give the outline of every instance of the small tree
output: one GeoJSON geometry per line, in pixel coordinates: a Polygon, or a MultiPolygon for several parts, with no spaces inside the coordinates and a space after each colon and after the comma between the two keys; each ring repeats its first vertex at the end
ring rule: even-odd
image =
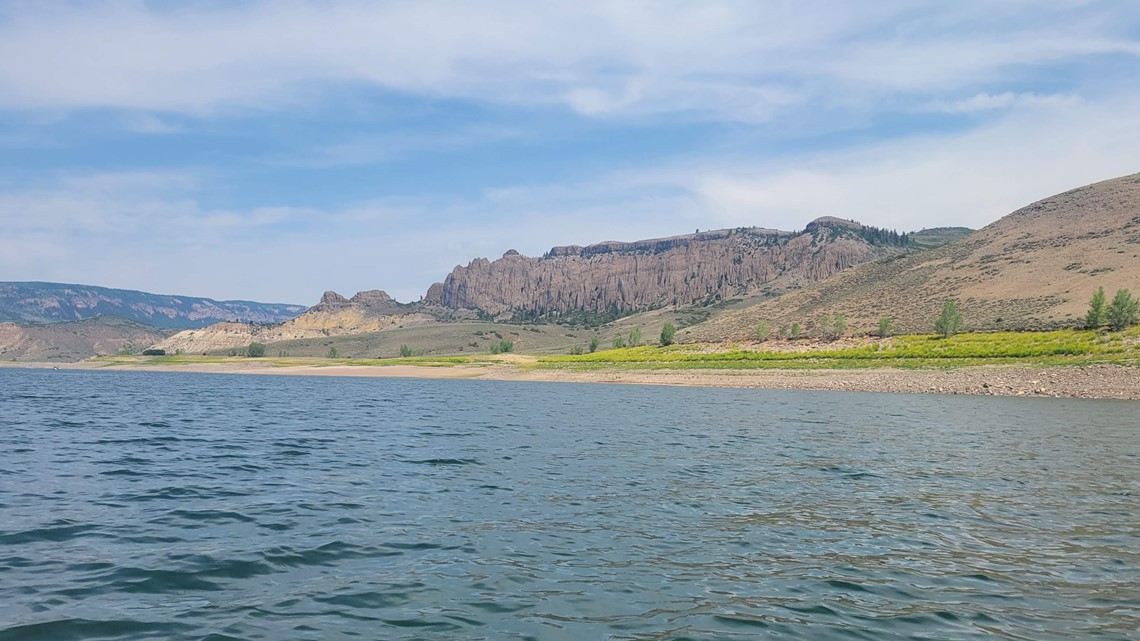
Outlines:
{"type": "Polygon", "coordinates": [[[676,332],[676,328],[671,322],[666,322],[661,330],[660,339],[660,344],[663,346],[667,346],[673,344],[676,332]]]}
{"type": "Polygon", "coordinates": [[[767,340],[770,334],[770,328],[768,323],[764,320],[759,320],[755,328],[754,333],[758,341],[763,342],[767,340]]]}
{"type": "Polygon", "coordinates": [[[600,345],[600,339],[596,336],[591,338],[589,345],[589,352],[592,353],[596,352],[600,345]]]}
{"type": "Polygon", "coordinates": [[[624,348],[626,345],[625,338],[621,336],[618,336],[613,339],[612,344],[614,349],[624,348]]]}
{"type": "Polygon", "coordinates": [[[406,344],[402,344],[399,350],[400,356],[405,358],[413,356],[414,352],[412,348],[406,344]]]}
{"type": "Polygon", "coordinates": [[[793,323],[789,330],[789,338],[793,340],[798,339],[801,333],[801,326],[797,323],[793,323]]]}
{"type": "Polygon", "coordinates": [[[330,346],[328,351],[326,355],[327,358],[338,358],[338,351],[334,346],[330,346]]]}
{"type": "Polygon", "coordinates": [[[842,336],[846,329],[846,319],[844,315],[836,312],[833,316],[824,315],[819,319],[820,334],[822,339],[832,341],[836,340],[842,336]]]}
{"type": "Polygon", "coordinates": [[[1101,286],[1093,295],[1090,301],[1085,323],[1086,328],[1091,329],[1095,329],[1107,322],[1106,298],[1103,286],[1101,286]]]}
{"type": "Polygon", "coordinates": [[[892,332],[893,317],[889,316],[884,316],[879,319],[878,334],[879,338],[887,338],[892,332]]]}
{"type": "Polygon", "coordinates": [[[629,346],[633,347],[640,346],[642,341],[642,336],[640,328],[635,327],[631,330],[629,334],[628,341],[629,346]]]}
{"type": "Polygon", "coordinates": [[[935,332],[947,338],[958,332],[962,321],[962,317],[958,310],[956,301],[948,299],[944,301],[943,309],[941,314],[935,323],[935,332]]]}
{"type": "Polygon", "coordinates": [[[259,342],[251,342],[247,349],[247,356],[257,358],[264,357],[265,355],[266,348],[264,344],[259,342]]]}
{"type": "Polygon", "coordinates": [[[1140,301],[1133,298],[1128,289],[1118,289],[1112,301],[1108,306],[1106,315],[1110,326],[1113,330],[1118,331],[1136,323],[1140,314],[1140,301]]]}

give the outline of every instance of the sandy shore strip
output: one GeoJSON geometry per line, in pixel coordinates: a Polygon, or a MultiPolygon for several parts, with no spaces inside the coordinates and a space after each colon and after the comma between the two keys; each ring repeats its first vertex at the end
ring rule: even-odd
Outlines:
{"type": "Polygon", "coordinates": [[[408,365],[373,366],[345,365],[318,366],[306,365],[284,367],[258,362],[233,363],[141,364],[112,365],[89,361],[63,364],[20,364],[24,367],[96,370],[145,371],[314,376],[379,377],[498,380],[573,383],[595,383],[872,392],[1140,400],[1140,368],[1106,365],[1054,367],[994,366],[968,367],[946,370],[922,370],[883,368],[864,369],[774,370],[625,370],[618,368],[588,371],[537,369],[513,363],[503,363],[490,366],[453,366],[435,367],[408,365]]]}

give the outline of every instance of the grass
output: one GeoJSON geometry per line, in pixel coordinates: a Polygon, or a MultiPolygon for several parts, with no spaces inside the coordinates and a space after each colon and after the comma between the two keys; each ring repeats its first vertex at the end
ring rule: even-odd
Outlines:
{"type": "Polygon", "coordinates": [[[998,364],[1039,365],[1078,365],[1098,363],[1140,365],[1140,347],[1135,339],[1140,335],[1140,327],[1126,332],[1102,335],[1094,331],[1068,330],[1035,333],[1029,332],[1005,332],[960,334],[947,338],[930,335],[899,336],[888,341],[856,346],[793,351],[757,348],[741,348],[710,352],[703,345],[686,345],[616,349],[577,356],[552,356],[539,358],[539,367],[557,369],[600,369],[617,367],[623,369],[842,369],[888,367],[911,368],[943,368],[998,364]]]}
{"type": "MultiPolygon", "coordinates": [[[[540,369],[599,370],[691,369],[696,370],[909,368],[914,369],[938,369],[995,364],[1033,366],[1108,364],[1140,366],[1140,325],[1122,332],[1107,333],[1085,330],[1062,330],[1043,332],[962,333],[946,338],[933,335],[907,335],[855,346],[822,347],[805,341],[778,350],[763,345],[710,350],[708,344],[634,347],[603,350],[579,355],[541,355],[513,358],[515,366],[540,369]]],[[[268,357],[260,358],[190,355],[147,356],[104,356],[93,360],[110,365],[165,365],[219,363],[257,363],[274,367],[350,365],[357,366],[487,367],[503,363],[505,358],[486,354],[450,356],[419,356],[377,359],[301,357],[268,357]]]]}

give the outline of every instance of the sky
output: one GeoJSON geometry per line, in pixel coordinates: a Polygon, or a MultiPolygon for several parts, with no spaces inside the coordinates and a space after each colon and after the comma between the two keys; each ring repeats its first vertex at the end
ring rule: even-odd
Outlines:
{"type": "Polygon", "coordinates": [[[1077,186],[1140,171],[1140,9],[1134,0],[886,0],[598,1],[280,0],[0,0],[0,279],[69,282],[214,298],[314,304],[324,290],[384,289],[401,301],[414,301],[458,264],[515,250],[539,256],[552,246],[647,238],[744,225],[794,230],[823,215],[904,231],[940,226],[981,227],[1028,203],[1077,186]]]}

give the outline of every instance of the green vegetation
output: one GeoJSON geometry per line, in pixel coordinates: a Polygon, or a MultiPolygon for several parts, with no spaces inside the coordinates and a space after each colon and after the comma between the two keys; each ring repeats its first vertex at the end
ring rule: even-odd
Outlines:
{"type": "MultiPolygon", "coordinates": [[[[405,344],[402,344],[399,349],[400,357],[407,358],[421,356],[426,352],[423,349],[417,350],[405,344]]],[[[475,343],[471,346],[476,346],[479,344],[475,343]]]]}
{"type": "Polygon", "coordinates": [[[764,320],[759,320],[754,330],[754,335],[758,341],[763,342],[769,338],[770,330],[768,323],[764,320]]]}
{"type": "Polygon", "coordinates": [[[142,351],[142,356],[165,356],[167,352],[163,349],[146,349],[142,351]]]}
{"type": "Polygon", "coordinates": [[[889,316],[880,317],[878,328],[878,336],[881,338],[885,338],[890,336],[892,331],[893,317],[889,316]]]}
{"type": "Polygon", "coordinates": [[[1102,285],[1093,295],[1090,301],[1089,308],[1086,316],[1085,327],[1088,329],[1095,329],[1106,323],[1107,317],[1105,292],[1102,285]]]}
{"type": "Polygon", "coordinates": [[[642,345],[642,334],[640,328],[636,327],[630,331],[628,339],[628,345],[632,347],[636,347],[642,345]]]}
{"type": "Polygon", "coordinates": [[[793,323],[789,331],[788,338],[794,340],[799,338],[801,333],[801,326],[797,323],[793,323]]]}
{"type": "Polygon", "coordinates": [[[846,318],[844,314],[836,313],[831,316],[824,315],[820,318],[819,323],[820,336],[823,340],[832,341],[838,340],[842,336],[846,330],[846,318]]]}
{"type": "Polygon", "coordinates": [[[513,352],[514,348],[514,343],[511,341],[505,340],[501,340],[497,343],[493,343],[490,347],[491,354],[500,354],[513,352]]]}
{"type": "Polygon", "coordinates": [[[1140,302],[1133,298],[1130,292],[1125,289],[1118,289],[1107,310],[1106,314],[1109,325],[1114,331],[1120,331],[1129,326],[1136,324],[1140,310],[1140,302]]]}
{"type": "Polygon", "coordinates": [[[614,349],[620,349],[626,347],[625,337],[620,336],[613,338],[612,345],[614,349]]]}
{"type": "Polygon", "coordinates": [[[892,367],[907,368],[941,368],[995,364],[1044,365],[1079,365],[1101,363],[1140,365],[1140,326],[1127,331],[1103,336],[1092,330],[1061,330],[1037,333],[1023,332],[967,333],[947,337],[940,335],[911,335],[894,337],[888,342],[843,348],[791,351],[744,349],[708,352],[706,346],[682,345],[617,349],[580,356],[552,356],[539,358],[539,367],[581,369],[616,367],[630,369],[787,369],[892,367]]]}
{"type": "Polygon", "coordinates": [[[947,338],[957,333],[961,325],[962,317],[958,310],[956,301],[948,299],[944,301],[942,313],[936,321],[934,326],[935,332],[947,338]]]}
{"type": "Polygon", "coordinates": [[[325,358],[333,359],[338,358],[338,352],[335,346],[330,346],[325,358]]]}
{"type": "Polygon", "coordinates": [[[668,346],[673,344],[674,342],[676,332],[676,328],[671,322],[666,322],[661,330],[660,339],[660,344],[663,346],[668,346]]]}
{"type": "Polygon", "coordinates": [[[251,342],[247,348],[246,352],[249,357],[259,358],[265,356],[266,347],[263,343],[257,342],[251,342]]]}
{"type": "Polygon", "coordinates": [[[594,336],[590,338],[588,350],[591,354],[597,351],[600,345],[600,340],[598,336],[594,336]]]}

